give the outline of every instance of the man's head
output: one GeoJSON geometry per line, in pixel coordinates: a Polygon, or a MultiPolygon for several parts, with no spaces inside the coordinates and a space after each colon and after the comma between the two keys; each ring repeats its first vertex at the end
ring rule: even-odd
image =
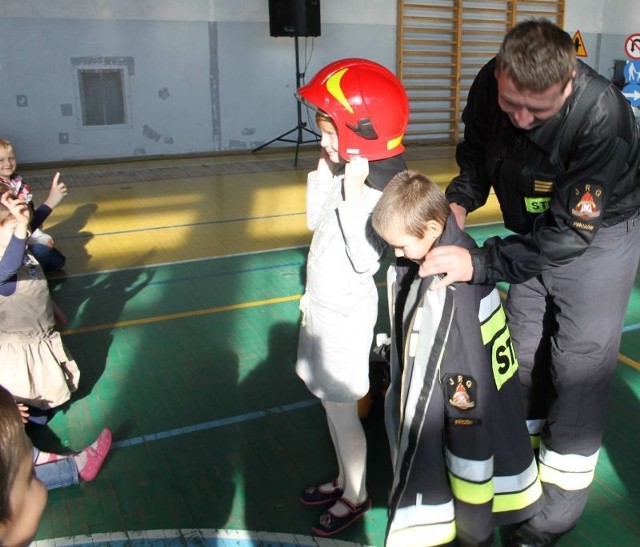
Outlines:
{"type": "Polygon", "coordinates": [[[16,547],[29,545],[34,537],[47,499],[47,490],[34,474],[31,443],[26,434],[16,403],[13,398],[4,388],[0,387],[0,545],[16,547]]]}
{"type": "Polygon", "coordinates": [[[385,188],[372,213],[372,223],[374,228],[380,235],[394,250],[396,256],[403,257],[419,262],[424,258],[434,242],[441,234],[450,212],[449,204],[440,188],[426,176],[416,171],[406,170],[395,175],[385,188]]]}
{"type": "Polygon", "coordinates": [[[498,84],[498,100],[500,108],[505,112],[516,127],[528,130],[543,124],[561,109],[572,92],[576,66],[576,53],[572,39],[567,33],[549,21],[543,19],[526,21],[517,25],[508,32],[498,54],[495,74],[498,84]]]}

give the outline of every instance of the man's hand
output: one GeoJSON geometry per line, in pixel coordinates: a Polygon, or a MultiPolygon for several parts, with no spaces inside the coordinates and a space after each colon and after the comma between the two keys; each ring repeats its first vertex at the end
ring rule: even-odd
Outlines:
{"type": "Polygon", "coordinates": [[[362,196],[364,185],[369,172],[369,163],[366,158],[358,156],[353,156],[345,167],[344,190],[344,194],[345,200],[353,199],[362,196]]]}
{"type": "Polygon", "coordinates": [[[419,276],[424,277],[442,274],[446,274],[441,280],[431,284],[430,290],[435,290],[449,285],[455,282],[466,282],[472,280],[473,269],[471,256],[468,249],[456,246],[441,246],[433,249],[428,253],[421,265],[419,271],[419,276]]]}
{"type": "Polygon", "coordinates": [[[61,181],[59,180],[60,174],[58,171],[54,176],[50,192],[44,203],[52,209],[53,209],[61,202],[68,192],[66,185],[61,181]]]}

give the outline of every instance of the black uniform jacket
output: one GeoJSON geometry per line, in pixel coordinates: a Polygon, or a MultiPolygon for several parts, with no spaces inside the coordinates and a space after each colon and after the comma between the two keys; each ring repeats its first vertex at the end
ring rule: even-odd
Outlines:
{"type": "Polygon", "coordinates": [[[640,186],[638,176],[640,147],[634,115],[628,102],[619,90],[582,62],[577,63],[572,93],[559,112],[539,127],[526,131],[515,128],[497,102],[496,62],[494,58],[480,71],[471,87],[462,119],[465,125],[464,141],[457,146],[456,157],[461,171],[446,190],[448,201],[462,205],[469,213],[486,203],[492,186],[499,201],[506,227],[518,235],[488,239],[483,247],[472,252],[474,263],[473,282],[496,281],[521,282],[551,268],[569,263],[585,251],[599,228],[614,225],[633,216],[640,206],[640,186]],[[583,111],[577,104],[590,101],[586,89],[597,85],[598,78],[602,82],[592,104],[583,111]]]}

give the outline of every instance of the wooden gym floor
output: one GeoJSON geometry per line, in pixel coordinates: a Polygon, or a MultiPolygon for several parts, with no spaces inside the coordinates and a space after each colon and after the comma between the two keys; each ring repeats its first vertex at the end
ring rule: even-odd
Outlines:
{"type": "MultiPolygon", "coordinates": [[[[70,319],[63,337],[82,370],[81,386],[68,408],[32,437],[40,448],[55,451],[85,446],[106,425],[114,431],[115,446],[102,471],[94,482],[52,491],[35,543],[42,546],[87,545],[329,546],[382,545],[386,521],[386,495],[390,478],[384,425],[376,411],[364,422],[369,442],[368,485],[375,507],[359,522],[331,541],[311,537],[310,528],[322,511],[301,507],[296,497],[305,485],[332,477],[334,462],[323,411],[293,372],[297,340],[298,300],[303,289],[302,276],[310,235],[305,228],[305,174],[315,166],[317,150],[302,150],[295,168],[292,150],[272,149],[254,153],[29,168],[20,171],[34,189],[36,205],[44,199],[53,173],[59,169],[71,192],[45,225],[67,257],[66,271],[51,278],[52,296],[70,319]]],[[[588,508],[575,531],[560,542],[561,546],[623,546],[640,544],[639,423],[640,285],[629,307],[618,368],[611,397],[609,423],[588,508]]],[[[444,185],[456,171],[451,147],[409,147],[406,162],[444,185]]],[[[504,232],[494,201],[470,218],[471,232],[478,240],[504,232]]]]}

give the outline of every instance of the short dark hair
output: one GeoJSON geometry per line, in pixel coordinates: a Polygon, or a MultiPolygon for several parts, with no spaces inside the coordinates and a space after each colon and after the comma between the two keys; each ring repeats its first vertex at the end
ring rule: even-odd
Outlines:
{"type": "Polygon", "coordinates": [[[512,28],[506,35],[497,56],[497,70],[505,72],[518,88],[535,92],[541,92],[556,84],[560,84],[563,89],[572,77],[576,66],[576,51],[572,38],[563,30],[548,20],[544,19],[532,19],[520,23],[512,28]]]}

